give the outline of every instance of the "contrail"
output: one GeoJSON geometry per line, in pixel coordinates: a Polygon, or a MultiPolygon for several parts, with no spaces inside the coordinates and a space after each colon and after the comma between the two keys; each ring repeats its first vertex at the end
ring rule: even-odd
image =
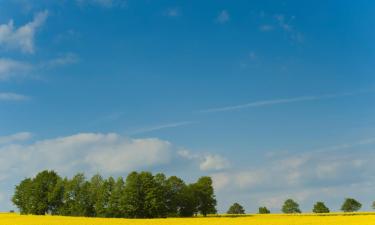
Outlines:
{"type": "Polygon", "coordinates": [[[291,98],[276,99],[270,100],[265,100],[252,102],[244,104],[234,105],[215,108],[206,109],[198,111],[198,112],[203,113],[222,112],[239,110],[247,108],[260,107],[274,105],[281,104],[285,104],[297,102],[313,101],[318,100],[324,99],[337,98],[346,96],[350,96],[358,94],[365,92],[370,92],[368,91],[361,91],[357,92],[340,93],[336,94],[330,94],[315,96],[303,96],[291,98]]]}

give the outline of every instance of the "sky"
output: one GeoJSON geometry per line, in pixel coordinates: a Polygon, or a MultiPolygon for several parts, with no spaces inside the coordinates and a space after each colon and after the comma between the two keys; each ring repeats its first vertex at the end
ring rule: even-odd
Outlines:
{"type": "Polygon", "coordinates": [[[295,199],[304,211],[311,211],[315,201],[324,201],[333,212],[339,210],[344,198],[353,197],[363,203],[363,210],[370,210],[375,188],[375,82],[374,71],[375,49],[375,3],[370,1],[260,1],[230,0],[187,1],[157,0],[0,0],[0,211],[15,209],[10,200],[15,187],[23,178],[33,176],[43,169],[53,169],[63,176],[70,176],[82,171],[89,177],[96,173],[108,176],[125,176],[132,170],[145,170],[179,176],[192,183],[200,176],[211,176],[214,182],[219,212],[224,212],[234,201],[242,204],[248,212],[256,212],[259,206],[267,206],[273,212],[279,212],[283,201],[289,198],[295,199]]]}

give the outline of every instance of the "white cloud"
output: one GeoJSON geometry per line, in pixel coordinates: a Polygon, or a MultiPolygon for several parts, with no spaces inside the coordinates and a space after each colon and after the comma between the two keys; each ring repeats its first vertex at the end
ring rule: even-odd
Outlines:
{"type": "Polygon", "coordinates": [[[167,163],[170,160],[171,154],[170,150],[172,145],[168,142],[157,139],[135,139],[133,140],[125,140],[115,144],[107,149],[96,150],[96,151],[86,156],[85,161],[94,168],[99,168],[99,171],[103,171],[111,173],[116,172],[120,172],[133,170],[139,168],[143,168],[167,163]]]}
{"type": "Polygon", "coordinates": [[[0,145],[8,144],[18,142],[25,141],[31,138],[32,136],[32,134],[28,132],[22,132],[18,133],[6,136],[0,136],[0,145]]]}
{"type": "Polygon", "coordinates": [[[24,101],[30,99],[30,97],[23,95],[15,93],[5,92],[7,93],[0,93],[0,101],[24,101]]]}
{"type": "Polygon", "coordinates": [[[19,49],[25,53],[33,53],[35,48],[34,43],[35,34],[38,28],[42,26],[46,20],[48,15],[48,11],[44,11],[36,14],[32,21],[18,28],[15,28],[13,20],[11,20],[6,24],[0,24],[0,46],[1,46],[7,49],[19,49]]]}
{"type": "Polygon", "coordinates": [[[230,20],[230,16],[228,12],[226,11],[228,10],[224,10],[220,12],[216,19],[217,22],[223,24],[229,21],[230,20]]]}
{"type": "Polygon", "coordinates": [[[228,160],[225,158],[219,155],[214,155],[211,154],[203,156],[203,158],[199,166],[202,171],[215,170],[220,170],[228,168],[230,164],[228,160]]]}
{"type": "Polygon", "coordinates": [[[3,80],[7,80],[14,77],[19,76],[25,76],[32,68],[32,66],[30,64],[23,62],[10,59],[2,58],[0,58],[0,81],[3,80]]]}
{"type": "Polygon", "coordinates": [[[132,139],[112,133],[107,134],[95,133],[80,133],[75,135],[43,140],[28,144],[16,144],[12,142],[28,137],[26,134],[21,135],[17,134],[13,136],[3,137],[2,143],[7,144],[0,147],[0,174],[9,172],[10,175],[16,171],[24,175],[46,169],[54,169],[60,172],[69,173],[74,173],[78,171],[112,173],[128,172],[132,170],[143,169],[167,163],[171,155],[171,143],[158,139],[132,139]]]}
{"type": "Polygon", "coordinates": [[[230,167],[230,163],[229,160],[220,155],[214,154],[209,154],[193,153],[185,149],[181,149],[177,153],[180,157],[198,162],[200,170],[202,171],[217,170],[221,170],[226,169],[230,167]]]}

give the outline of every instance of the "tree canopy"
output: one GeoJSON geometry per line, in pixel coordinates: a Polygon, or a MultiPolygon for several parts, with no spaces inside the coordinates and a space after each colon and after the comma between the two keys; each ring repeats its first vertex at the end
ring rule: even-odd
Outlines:
{"type": "Polygon", "coordinates": [[[291,199],[287,199],[284,203],[284,205],[282,207],[282,212],[288,214],[297,213],[301,213],[301,210],[299,208],[299,204],[293,200],[291,199]]]}
{"type": "Polygon", "coordinates": [[[244,210],[243,206],[238,203],[233,203],[235,204],[231,205],[227,212],[227,214],[245,214],[245,210],[244,210]]]}
{"type": "Polygon", "coordinates": [[[362,204],[356,200],[352,198],[346,198],[341,208],[342,211],[347,212],[355,212],[359,210],[362,206],[362,204]]]}
{"type": "Polygon", "coordinates": [[[154,175],[149,172],[133,172],[129,174],[125,180],[121,177],[115,179],[112,177],[105,179],[97,173],[88,181],[82,173],[77,174],[71,178],[61,178],[55,171],[42,171],[33,178],[27,178],[21,181],[16,187],[12,201],[19,209],[21,214],[32,214],[39,215],[50,214],[70,216],[109,217],[138,218],[161,218],[169,216],[187,217],[199,213],[205,216],[211,213],[216,213],[216,201],[211,177],[200,177],[196,183],[187,184],[181,179],[174,176],[167,178],[164,174],[160,173],[154,175]]]}
{"type": "Polygon", "coordinates": [[[259,207],[258,212],[260,214],[270,214],[270,210],[266,207],[259,207]]]}
{"type": "Polygon", "coordinates": [[[328,207],[326,207],[326,205],[322,202],[318,202],[314,205],[313,210],[313,212],[316,213],[329,213],[330,211],[328,207]]]}

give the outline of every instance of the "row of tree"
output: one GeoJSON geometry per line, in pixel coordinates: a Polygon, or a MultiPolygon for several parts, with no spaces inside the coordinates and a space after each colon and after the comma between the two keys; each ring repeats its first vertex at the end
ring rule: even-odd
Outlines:
{"type": "Polygon", "coordinates": [[[63,178],[53,171],[42,171],[33,178],[27,178],[23,180],[16,186],[14,195],[12,199],[13,203],[19,208],[21,214],[28,214],[43,215],[47,214],[73,216],[136,218],[186,217],[192,216],[199,213],[205,216],[212,213],[216,213],[216,201],[212,184],[212,179],[209,177],[200,177],[197,182],[191,184],[187,184],[181,179],[175,176],[167,177],[164,174],[160,173],[154,175],[149,172],[133,172],[129,174],[125,180],[121,176],[115,180],[112,176],[106,179],[99,175],[94,175],[90,180],[86,180],[84,174],[78,174],[71,178],[63,178]]]}
{"type": "MultiPolygon", "coordinates": [[[[287,199],[284,203],[281,210],[283,213],[290,214],[297,213],[301,213],[301,211],[298,203],[292,199],[287,199]]],[[[341,210],[345,212],[355,212],[359,210],[362,206],[362,204],[356,200],[352,198],[347,198],[342,205],[341,210]]],[[[315,213],[329,213],[330,209],[326,206],[324,202],[316,202],[314,206],[312,211],[315,213]]],[[[228,209],[227,214],[245,214],[245,209],[240,204],[236,203],[235,203],[228,209]]],[[[259,209],[258,213],[261,214],[269,214],[270,210],[265,207],[259,207],[259,209]]],[[[374,201],[373,207],[375,210],[375,203],[374,201]]]]}

